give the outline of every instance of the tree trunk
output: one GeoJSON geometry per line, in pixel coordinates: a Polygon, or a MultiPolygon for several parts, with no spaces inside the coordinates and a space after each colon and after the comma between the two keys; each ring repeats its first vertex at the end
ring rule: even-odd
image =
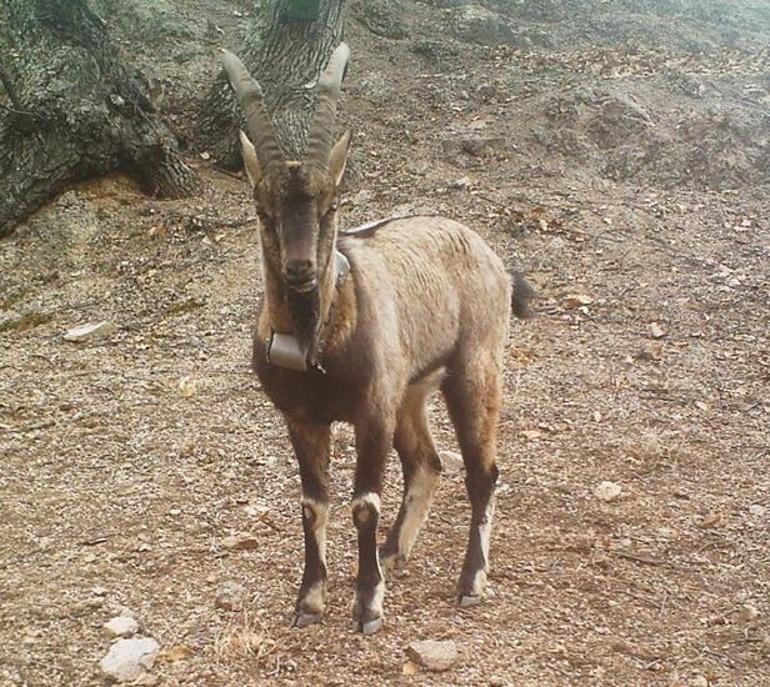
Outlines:
{"type": "Polygon", "coordinates": [[[0,185],[0,236],[72,182],[120,169],[135,176],[148,192],[165,197],[178,197],[191,194],[197,187],[197,178],[179,157],[176,141],[146,96],[146,87],[135,70],[123,62],[116,46],[111,42],[105,22],[92,9],[88,0],[0,0],[0,185]]]}
{"type": "MultiPolygon", "coordinates": [[[[318,100],[315,90],[307,87],[314,83],[333,50],[343,39],[345,0],[320,0],[320,17],[316,20],[296,20],[288,18],[287,11],[290,0],[272,0],[262,3],[257,11],[254,24],[242,48],[236,52],[263,89],[267,110],[272,116],[278,139],[286,159],[299,159],[304,152],[309,121],[318,100]]],[[[242,127],[242,119],[225,76],[221,72],[206,98],[198,125],[198,138],[222,165],[232,169],[241,164],[240,152],[237,146],[238,129],[242,127]]]]}

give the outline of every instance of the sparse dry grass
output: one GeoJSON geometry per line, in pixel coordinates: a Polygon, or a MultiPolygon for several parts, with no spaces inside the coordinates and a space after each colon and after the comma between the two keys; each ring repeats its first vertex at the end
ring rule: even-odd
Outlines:
{"type": "Polygon", "coordinates": [[[261,662],[274,652],[276,648],[276,642],[271,636],[268,626],[254,614],[247,611],[243,611],[232,618],[228,626],[220,631],[214,641],[214,653],[218,661],[227,663],[235,659],[246,659],[261,662]]]}

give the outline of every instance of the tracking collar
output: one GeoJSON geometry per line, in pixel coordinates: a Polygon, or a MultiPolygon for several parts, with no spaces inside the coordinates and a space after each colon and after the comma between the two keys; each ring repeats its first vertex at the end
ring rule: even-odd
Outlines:
{"type": "MultiPolygon", "coordinates": [[[[306,371],[310,368],[325,372],[316,359],[321,352],[324,342],[321,337],[333,318],[336,298],[334,298],[330,306],[328,316],[317,335],[313,346],[302,346],[294,334],[280,333],[272,330],[267,346],[266,353],[267,362],[276,366],[299,371],[306,371]],[[313,360],[309,360],[313,348],[313,360]]],[[[344,254],[337,250],[335,254],[335,268],[336,274],[335,287],[338,291],[344,283],[350,271],[350,262],[344,254]]]]}

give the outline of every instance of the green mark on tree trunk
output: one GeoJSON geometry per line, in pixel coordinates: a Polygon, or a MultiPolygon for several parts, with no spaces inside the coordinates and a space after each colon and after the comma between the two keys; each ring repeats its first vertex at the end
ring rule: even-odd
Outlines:
{"type": "Polygon", "coordinates": [[[286,17],[293,20],[317,20],[320,15],[320,0],[289,0],[286,5],[286,17]]]}

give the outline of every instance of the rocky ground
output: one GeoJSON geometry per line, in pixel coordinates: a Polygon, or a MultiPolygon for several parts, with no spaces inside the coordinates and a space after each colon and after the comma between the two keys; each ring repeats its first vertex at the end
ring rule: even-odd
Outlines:
{"type": "MultiPolygon", "coordinates": [[[[165,203],[142,196],[125,177],[96,180],[66,192],[0,244],[0,685],[100,685],[105,679],[104,657],[140,649],[139,682],[166,685],[636,685],[757,687],[770,684],[770,525],[770,351],[768,344],[770,276],[770,9],[760,0],[628,2],[370,2],[353,4],[347,32],[354,58],[345,88],[342,119],[356,130],[354,168],[343,199],[342,222],[348,226],[403,210],[440,212],[469,223],[487,238],[510,265],[521,264],[538,291],[535,318],[511,329],[500,449],[501,477],[489,600],[463,611],[452,603],[469,515],[451,427],[438,401],[432,419],[448,467],[433,512],[407,571],[388,586],[386,627],[374,638],[355,635],[349,619],[355,539],[348,507],[355,458],[348,429],[337,432],[333,462],[334,503],[330,533],[330,609],[323,625],[299,631],[288,626],[302,559],[298,474],[281,424],[249,370],[250,336],[260,285],[254,215],[243,178],[221,171],[193,140],[195,112],[216,70],[215,46],[237,47],[249,23],[249,2],[154,2],[150,33],[145,3],[121,3],[120,35],[127,51],[164,89],[163,106],[207,184],[199,198],[165,203]],[[107,321],[108,325],[73,342],[63,335],[78,324],[107,321]],[[111,644],[138,631],[139,644],[111,644]]],[[[384,527],[395,514],[401,482],[393,459],[384,500],[384,527]]]]}

